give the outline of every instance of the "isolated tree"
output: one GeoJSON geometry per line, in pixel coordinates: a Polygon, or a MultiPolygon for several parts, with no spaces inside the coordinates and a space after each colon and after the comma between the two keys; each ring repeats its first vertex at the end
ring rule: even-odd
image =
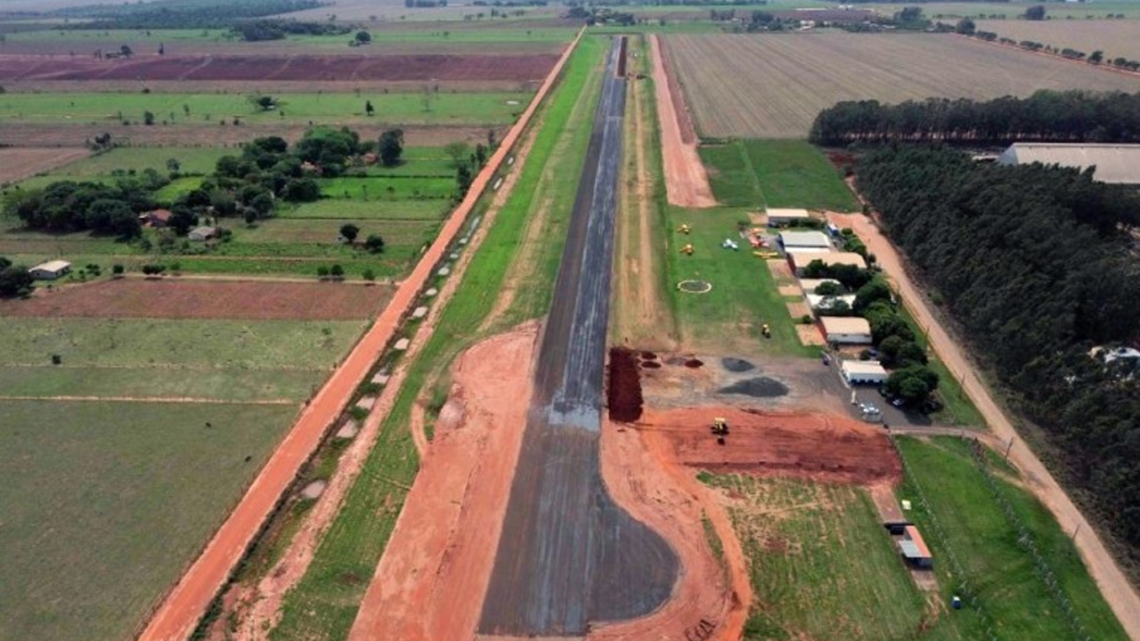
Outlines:
{"type": "Polygon", "coordinates": [[[335,278],[342,278],[344,275],[344,271],[343,267],[339,264],[333,264],[329,270],[329,275],[335,278]]]}
{"type": "Polygon", "coordinates": [[[0,297],[13,297],[23,295],[30,291],[33,286],[34,281],[28,270],[20,266],[10,265],[0,270],[0,297]]]}
{"type": "Polygon", "coordinates": [[[271,96],[264,95],[262,96],[250,96],[248,100],[257,108],[263,111],[270,111],[278,106],[276,99],[271,96]]]}
{"type": "Polygon", "coordinates": [[[366,239],[364,243],[365,248],[372,253],[383,253],[385,246],[385,242],[382,236],[375,234],[370,234],[366,239]]]}
{"type": "Polygon", "coordinates": [[[340,227],[340,234],[343,239],[350,244],[354,243],[361,229],[358,226],[351,224],[345,224],[340,227]]]}
{"type": "Polygon", "coordinates": [[[955,32],[959,34],[972,35],[976,33],[976,23],[968,17],[964,17],[955,25],[955,32]]]}
{"type": "Polygon", "coordinates": [[[128,58],[133,55],[133,51],[129,45],[123,44],[120,48],[120,52],[122,56],[128,58]]]}
{"type": "Polygon", "coordinates": [[[319,278],[324,279],[329,275],[329,269],[327,266],[321,265],[318,266],[316,271],[319,278]]]}
{"type": "Polygon", "coordinates": [[[466,163],[467,159],[470,154],[470,147],[468,143],[464,141],[455,141],[444,146],[444,151],[451,159],[454,167],[458,168],[466,163]]]}
{"type": "Polygon", "coordinates": [[[375,109],[373,105],[370,100],[366,100],[365,109],[366,116],[372,117],[375,113],[375,109]]]}
{"type": "Polygon", "coordinates": [[[1092,64],[1101,64],[1104,59],[1104,52],[1101,50],[1096,50],[1088,56],[1088,62],[1092,64]]]}
{"type": "Polygon", "coordinates": [[[112,274],[117,277],[123,275],[125,271],[125,267],[121,264],[114,264],[112,267],[112,274]]]}
{"type": "Polygon", "coordinates": [[[362,30],[355,33],[354,40],[357,45],[363,45],[371,43],[372,37],[369,32],[362,30]]]}
{"type": "Polygon", "coordinates": [[[1039,21],[1044,20],[1046,16],[1046,8],[1042,5],[1037,5],[1029,8],[1024,13],[1024,17],[1026,20],[1039,21]]]}
{"type": "Polygon", "coordinates": [[[393,129],[384,132],[379,139],[378,149],[382,165],[390,167],[399,164],[402,155],[403,147],[403,131],[400,129],[393,129]]]}
{"type": "Polygon", "coordinates": [[[143,121],[146,126],[153,126],[155,122],[155,115],[150,111],[144,111],[143,121]]]}

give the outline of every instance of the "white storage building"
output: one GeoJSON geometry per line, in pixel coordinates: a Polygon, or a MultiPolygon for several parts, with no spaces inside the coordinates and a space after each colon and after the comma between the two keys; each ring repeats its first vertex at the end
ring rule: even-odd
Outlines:
{"type": "Polygon", "coordinates": [[[885,383],[889,375],[887,371],[883,368],[879,361],[844,360],[840,365],[841,372],[848,384],[862,384],[879,385],[885,383]]]}
{"type": "Polygon", "coordinates": [[[1035,163],[1075,168],[1082,170],[1095,166],[1094,180],[1105,183],[1136,185],[1140,183],[1140,145],[1134,144],[1056,143],[1015,143],[999,156],[997,164],[1008,165],[1022,165],[1035,163]]]}
{"type": "Polygon", "coordinates": [[[33,278],[43,280],[55,280],[65,275],[71,271],[71,263],[61,260],[52,260],[32,267],[29,272],[33,278]]]}
{"type": "Polygon", "coordinates": [[[858,317],[838,317],[824,316],[819,319],[828,342],[844,344],[872,344],[872,339],[871,329],[868,320],[858,317]]]}
{"type": "Polygon", "coordinates": [[[799,248],[804,248],[822,250],[828,251],[832,250],[832,244],[825,233],[818,231],[783,231],[779,233],[779,239],[782,247],[786,249],[799,248]]]}

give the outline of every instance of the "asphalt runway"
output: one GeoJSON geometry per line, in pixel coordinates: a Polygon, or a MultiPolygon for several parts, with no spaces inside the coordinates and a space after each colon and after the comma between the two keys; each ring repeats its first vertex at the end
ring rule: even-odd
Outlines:
{"type": "Polygon", "coordinates": [[[600,476],[599,445],[617,184],[621,154],[626,80],[615,76],[623,47],[616,39],[610,51],[594,125],[536,369],[536,386],[494,568],[479,625],[480,633],[521,636],[570,636],[586,634],[591,623],[627,620],[651,613],[668,599],[679,572],[676,555],[662,538],[619,508],[608,495],[600,476]]]}

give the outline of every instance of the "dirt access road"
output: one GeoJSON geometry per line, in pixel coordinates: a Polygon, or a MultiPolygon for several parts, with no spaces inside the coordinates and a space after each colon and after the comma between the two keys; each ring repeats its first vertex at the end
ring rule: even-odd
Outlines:
{"type": "Polygon", "coordinates": [[[458,233],[481,195],[496,177],[497,172],[551,88],[581,36],[580,32],[535,95],[530,104],[477,177],[462,202],[451,215],[435,240],[375,323],[311,402],[200,556],[190,567],[159,607],[140,636],[138,641],[181,641],[189,636],[246,551],[282,496],[321,441],[328,428],[340,414],[381,352],[394,336],[401,320],[415,302],[420,292],[458,233]]]}
{"type": "Polygon", "coordinates": [[[712,193],[707,174],[696,148],[696,138],[686,112],[680,111],[686,109],[673,76],[667,71],[659,38],[655,34],[649,36],[658,113],[660,125],[663,166],[668,202],[674,205],[692,208],[703,208],[714,207],[717,203],[712,193]],[[679,117],[685,117],[683,124],[679,117]]]}
{"type": "Polygon", "coordinates": [[[1130,637],[1135,641],[1140,641],[1140,599],[1091,525],[1016,431],[1011,421],[993,399],[988,390],[975,373],[965,354],[941,326],[931,311],[925,297],[915,286],[905,271],[901,256],[870,218],[859,214],[830,214],[828,219],[841,228],[851,227],[874,254],[920,325],[926,328],[929,340],[953,376],[960,379],[963,388],[982,414],[997,438],[1006,443],[1013,443],[1009,459],[1024,474],[1027,484],[1056,517],[1062,529],[1070,533],[1079,531],[1074,543],[1105,598],[1130,637]]]}

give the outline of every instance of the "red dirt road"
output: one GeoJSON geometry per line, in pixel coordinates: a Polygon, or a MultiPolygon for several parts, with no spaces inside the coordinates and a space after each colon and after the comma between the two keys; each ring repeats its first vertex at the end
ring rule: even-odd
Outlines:
{"type": "Polygon", "coordinates": [[[672,75],[666,68],[658,35],[650,35],[650,42],[657,107],[660,125],[664,175],[669,204],[693,208],[704,208],[716,206],[706,171],[696,149],[696,138],[678,87],[672,75]]]}
{"type": "Polygon", "coordinates": [[[349,641],[392,639],[403,641],[430,641],[469,639],[475,634],[491,574],[526,421],[533,380],[538,324],[532,323],[510,333],[495,336],[472,347],[460,357],[453,371],[454,386],[437,422],[435,435],[349,635],[349,641]]]}
{"type": "Polygon", "coordinates": [[[181,641],[189,635],[227,579],[286,490],[320,442],[327,429],[345,407],[357,385],[361,381],[386,345],[393,339],[400,323],[462,227],[468,215],[497,172],[554,83],[581,36],[580,32],[542,85],[527,108],[472,184],[465,198],[449,218],[436,239],[375,323],[315,397],[261,471],[245,495],[205,549],[161,604],[139,637],[139,641],[181,641]]]}
{"type": "Polygon", "coordinates": [[[31,299],[0,301],[0,316],[39,317],[215,319],[260,320],[344,320],[367,319],[376,314],[392,294],[393,286],[381,285],[367,287],[340,283],[150,279],[121,279],[66,287],[50,292],[40,289],[31,299]]]}
{"type": "Polygon", "coordinates": [[[1130,637],[1140,641],[1140,597],[1131,585],[1091,525],[1046,468],[1016,431],[1010,419],[996,403],[986,387],[977,376],[966,355],[940,324],[928,305],[927,300],[906,273],[902,258],[893,245],[867,216],[855,214],[832,214],[828,215],[829,220],[839,226],[852,228],[874,254],[919,324],[925,328],[930,342],[953,376],[961,381],[962,387],[981,413],[997,438],[1012,445],[1009,456],[1011,462],[1023,473],[1027,485],[1049,509],[1057,520],[1062,530],[1071,533],[1079,530],[1075,545],[1106,600],[1130,637]]]}

